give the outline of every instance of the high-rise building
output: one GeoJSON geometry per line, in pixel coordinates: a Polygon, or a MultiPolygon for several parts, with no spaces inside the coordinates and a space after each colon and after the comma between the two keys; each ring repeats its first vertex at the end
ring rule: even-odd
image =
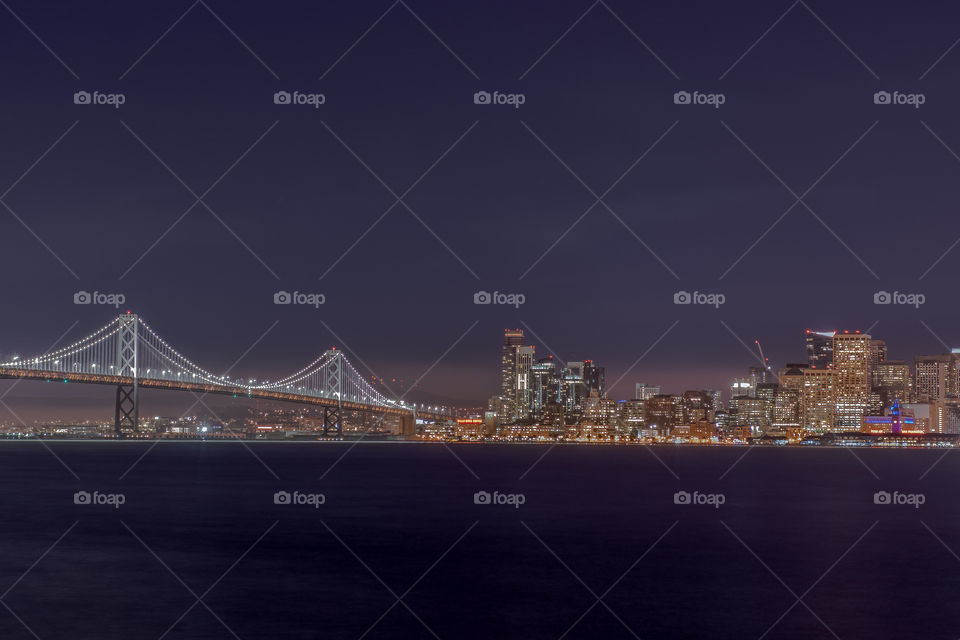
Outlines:
{"type": "Polygon", "coordinates": [[[644,420],[648,429],[655,429],[661,437],[668,435],[671,430],[682,422],[682,397],[665,394],[658,394],[644,401],[644,420]]]}
{"type": "Polygon", "coordinates": [[[552,356],[540,359],[530,367],[531,405],[531,413],[534,418],[541,419],[544,407],[549,403],[556,402],[559,396],[559,374],[557,370],[557,363],[552,356]]]}
{"type": "Polygon", "coordinates": [[[658,385],[649,385],[646,383],[636,383],[635,392],[635,399],[640,400],[645,400],[655,395],[659,395],[661,392],[661,387],[658,385]]]}
{"type": "Polygon", "coordinates": [[[573,418],[579,418],[583,400],[587,393],[587,388],[584,379],[584,361],[573,361],[568,363],[562,372],[560,384],[560,400],[564,403],[568,419],[573,418]]]}
{"type": "Polygon", "coordinates": [[[731,382],[730,392],[731,400],[736,397],[741,396],[751,397],[755,396],[755,387],[753,381],[748,378],[736,378],[731,382]]]}
{"type": "Polygon", "coordinates": [[[872,378],[871,355],[873,342],[870,335],[857,332],[844,332],[833,335],[833,369],[835,373],[834,383],[836,408],[835,413],[835,428],[841,431],[860,431],[862,416],[869,412],[872,378]]]}
{"type": "Polygon", "coordinates": [[[830,369],[808,368],[803,370],[803,383],[800,399],[801,425],[805,430],[815,433],[822,433],[834,430],[835,414],[834,371],[830,369]]]}
{"type": "Polygon", "coordinates": [[[778,377],[780,385],[785,388],[800,391],[803,386],[803,373],[804,369],[808,368],[808,364],[788,363],[785,367],[781,368],[778,377]]]}
{"type": "Polygon", "coordinates": [[[898,400],[901,404],[909,402],[911,397],[910,366],[904,361],[885,360],[876,364],[872,371],[872,387],[880,394],[880,402],[884,408],[892,406],[894,400],[898,400]]]}
{"type": "Polygon", "coordinates": [[[595,365],[594,361],[590,360],[584,361],[583,374],[584,383],[588,390],[596,390],[602,398],[605,392],[605,371],[603,367],[599,367],[595,365]]]}
{"type": "Polygon", "coordinates": [[[887,359],[887,351],[886,342],[883,340],[872,340],[871,345],[871,351],[870,360],[873,367],[887,359]]]}
{"type": "Polygon", "coordinates": [[[511,424],[519,419],[528,417],[531,412],[532,391],[530,387],[530,370],[534,360],[534,348],[530,346],[524,346],[524,335],[522,329],[505,330],[501,362],[501,423],[511,424]]]}
{"type": "Polygon", "coordinates": [[[813,368],[824,369],[832,365],[833,361],[833,338],[836,332],[832,331],[812,331],[808,329],[805,334],[806,342],[806,350],[808,361],[808,365],[813,368]]]}
{"type": "Polygon", "coordinates": [[[956,360],[952,353],[943,355],[919,356],[915,357],[915,393],[919,402],[938,402],[945,399],[949,394],[956,393],[956,387],[954,382],[956,367],[956,360]]]}

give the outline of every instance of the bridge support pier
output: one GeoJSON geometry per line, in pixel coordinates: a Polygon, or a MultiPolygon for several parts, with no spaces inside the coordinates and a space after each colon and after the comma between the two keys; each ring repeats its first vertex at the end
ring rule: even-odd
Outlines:
{"type": "Polygon", "coordinates": [[[128,376],[133,380],[131,385],[118,385],[117,390],[115,417],[115,429],[117,437],[122,437],[125,429],[137,432],[139,419],[138,386],[138,359],[139,355],[138,342],[138,316],[129,313],[119,316],[119,328],[117,338],[116,371],[118,376],[128,376]]]}
{"type": "Polygon", "coordinates": [[[136,384],[131,385],[118,385],[116,398],[115,421],[115,432],[118,437],[122,437],[126,429],[137,432],[139,419],[138,388],[136,384]]]}
{"type": "Polygon", "coordinates": [[[331,435],[342,436],[342,428],[341,409],[339,405],[335,407],[327,406],[324,407],[323,428],[323,435],[327,436],[331,435]]]}

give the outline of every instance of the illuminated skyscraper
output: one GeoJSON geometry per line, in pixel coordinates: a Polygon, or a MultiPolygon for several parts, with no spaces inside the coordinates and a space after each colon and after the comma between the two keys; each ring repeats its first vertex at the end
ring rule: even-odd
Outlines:
{"type": "Polygon", "coordinates": [[[646,383],[636,383],[635,390],[635,399],[640,400],[645,400],[655,395],[659,395],[661,392],[661,387],[658,385],[649,385],[646,383]]]}
{"type": "Polygon", "coordinates": [[[919,402],[938,402],[945,399],[949,393],[956,393],[955,382],[951,384],[955,376],[956,366],[956,360],[952,353],[943,355],[923,356],[917,356],[915,360],[916,375],[915,380],[915,393],[919,402]]]}
{"type": "Polygon", "coordinates": [[[505,330],[501,364],[501,414],[500,419],[502,423],[513,423],[518,419],[528,417],[531,412],[532,391],[530,385],[530,370],[534,360],[534,348],[530,346],[524,346],[524,335],[522,329],[505,330]]]}
{"type": "Polygon", "coordinates": [[[860,429],[862,416],[867,414],[870,406],[870,396],[872,380],[872,340],[870,335],[857,332],[851,333],[836,333],[833,338],[833,368],[836,374],[834,380],[836,405],[835,420],[836,429],[842,431],[855,431],[860,429]]]}
{"type": "Polygon", "coordinates": [[[836,332],[832,331],[812,331],[808,329],[805,334],[806,340],[806,349],[809,366],[820,369],[828,368],[833,362],[833,337],[836,332]]]}
{"type": "Polygon", "coordinates": [[[804,429],[814,433],[822,433],[834,430],[835,414],[834,371],[830,369],[808,368],[803,370],[803,384],[800,398],[801,424],[804,429]]]}

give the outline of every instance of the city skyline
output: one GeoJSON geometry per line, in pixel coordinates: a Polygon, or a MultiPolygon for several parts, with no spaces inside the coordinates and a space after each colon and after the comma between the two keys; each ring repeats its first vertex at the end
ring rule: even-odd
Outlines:
{"type": "Polygon", "coordinates": [[[174,332],[170,339],[211,366],[227,367],[277,322],[250,354],[259,369],[278,373],[304,355],[288,334],[353,349],[380,376],[414,381],[454,344],[421,385],[436,398],[478,403],[497,378],[483,365],[488,337],[501,327],[525,325],[565,358],[586,349],[611,372],[624,371],[676,321],[677,325],[642,361],[668,386],[719,387],[747,343],[759,338],[773,360],[787,360],[794,351],[793,327],[878,326],[908,355],[958,343],[951,275],[960,263],[954,207],[960,143],[951,73],[959,65],[947,21],[893,7],[868,35],[851,7],[763,9],[741,19],[709,3],[694,3],[688,10],[707,18],[700,24],[675,6],[486,7],[474,25],[442,7],[395,4],[382,7],[285,7],[266,25],[252,8],[195,5],[184,14],[157,8],[146,18],[97,6],[76,22],[109,35],[96,39],[32,6],[10,7],[38,38],[9,16],[5,52],[24,63],[9,68],[8,142],[0,153],[3,202],[0,249],[10,264],[30,266],[7,282],[5,303],[17,312],[0,316],[0,353],[43,350],[71,327],[98,323],[105,308],[73,304],[77,292],[121,294],[129,308],[174,332]],[[277,307],[273,296],[281,291],[324,295],[324,304],[277,307]],[[674,304],[678,292],[725,296],[722,306],[674,304]],[[882,291],[924,295],[923,305],[873,303],[882,291]],[[523,295],[523,304],[474,304],[480,291],[523,295]],[[929,35],[920,42],[889,46],[907,28],[929,35]],[[185,327],[212,314],[228,319],[217,329],[185,327]],[[920,93],[923,104],[901,104],[892,97],[920,93]],[[330,34],[315,43],[315,24],[328,25],[330,34]],[[725,98],[702,104],[699,95],[725,98]]]}

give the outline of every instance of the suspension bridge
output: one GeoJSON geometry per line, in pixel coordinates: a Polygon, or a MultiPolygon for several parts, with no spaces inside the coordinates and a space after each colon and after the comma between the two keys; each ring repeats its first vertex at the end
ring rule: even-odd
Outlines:
{"type": "Polygon", "coordinates": [[[261,381],[251,378],[232,378],[227,375],[217,375],[199,366],[173,348],[136,314],[126,312],[93,333],[67,346],[38,356],[25,358],[17,357],[0,365],[0,379],[23,379],[116,386],[115,429],[118,435],[139,429],[140,389],[161,389],[298,403],[323,407],[323,435],[342,435],[342,416],[345,411],[365,411],[401,417],[401,431],[405,421],[411,428],[417,418],[437,420],[450,418],[439,408],[419,408],[413,404],[384,396],[359,374],[341,350],[331,349],[297,372],[275,381],[261,381]]]}

